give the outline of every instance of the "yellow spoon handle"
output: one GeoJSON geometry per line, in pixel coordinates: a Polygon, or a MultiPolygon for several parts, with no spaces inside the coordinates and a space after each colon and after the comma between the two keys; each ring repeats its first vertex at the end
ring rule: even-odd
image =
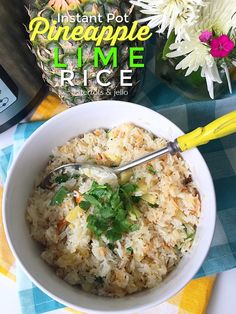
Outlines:
{"type": "Polygon", "coordinates": [[[236,111],[233,111],[221,117],[212,122],[206,126],[204,127],[200,127],[193,131],[177,138],[177,142],[182,152],[192,148],[205,144],[212,140],[224,137],[225,136],[229,135],[236,132],[236,111]]]}

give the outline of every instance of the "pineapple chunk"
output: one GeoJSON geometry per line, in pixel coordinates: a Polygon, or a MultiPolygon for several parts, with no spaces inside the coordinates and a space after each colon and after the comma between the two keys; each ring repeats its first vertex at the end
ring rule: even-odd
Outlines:
{"type": "Polygon", "coordinates": [[[120,184],[124,184],[128,182],[129,182],[130,179],[133,173],[133,172],[132,170],[128,170],[123,172],[120,174],[120,184]]]}
{"type": "Polygon", "coordinates": [[[121,161],[121,157],[117,155],[107,152],[105,152],[104,155],[111,161],[117,164],[119,164],[121,161]]]}
{"type": "Polygon", "coordinates": [[[73,266],[75,264],[76,260],[76,255],[73,253],[67,253],[69,254],[65,254],[61,256],[60,256],[56,262],[56,264],[60,267],[64,267],[73,266]]]}
{"type": "Polygon", "coordinates": [[[112,131],[109,131],[107,134],[108,139],[109,139],[113,138],[113,134],[112,131]]]}
{"type": "Polygon", "coordinates": [[[141,198],[149,203],[153,205],[156,204],[157,200],[157,197],[155,195],[151,194],[143,194],[141,198]]]}
{"type": "Polygon", "coordinates": [[[132,221],[136,221],[137,219],[136,215],[134,213],[130,212],[129,215],[130,220],[132,221]]]}
{"type": "Polygon", "coordinates": [[[138,188],[142,193],[143,194],[147,194],[148,192],[147,184],[143,181],[140,181],[138,184],[138,188]]]}
{"type": "Polygon", "coordinates": [[[141,212],[135,207],[137,206],[133,206],[133,210],[131,212],[130,210],[129,217],[132,221],[137,221],[140,216],[141,216],[141,212]]]}
{"type": "Polygon", "coordinates": [[[77,205],[74,209],[69,212],[65,219],[67,222],[72,223],[75,221],[78,216],[78,214],[82,212],[83,210],[78,206],[77,205]]]}

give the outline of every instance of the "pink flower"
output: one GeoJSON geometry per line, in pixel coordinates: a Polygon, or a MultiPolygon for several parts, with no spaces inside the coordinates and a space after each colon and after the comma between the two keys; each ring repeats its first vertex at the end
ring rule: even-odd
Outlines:
{"type": "Polygon", "coordinates": [[[231,53],[235,46],[234,42],[226,35],[221,35],[220,37],[216,38],[211,41],[211,55],[215,58],[222,58],[226,57],[231,53]]]}
{"type": "Polygon", "coordinates": [[[202,32],[199,37],[199,40],[204,43],[209,43],[211,40],[213,36],[213,33],[207,30],[206,30],[202,32]]]}

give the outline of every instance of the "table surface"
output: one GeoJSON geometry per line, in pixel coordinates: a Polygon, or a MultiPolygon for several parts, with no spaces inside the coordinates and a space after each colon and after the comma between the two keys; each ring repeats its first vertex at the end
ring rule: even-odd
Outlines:
{"type": "MultiPolygon", "coordinates": [[[[236,305],[235,291],[236,279],[236,269],[228,271],[218,275],[213,291],[207,312],[206,314],[231,314],[235,313],[236,305]]],[[[19,300],[16,288],[16,283],[0,274],[0,312],[2,313],[17,314],[21,314],[19,300]]],[[[51,311],[50,314],[68,314],[69,312],[65,310],[61,309],[62,310],[51,311]]],[[[148,314],[148,311],[144,313],[148,314]]]]}
{"type": "MultiPolygon", "coordinates": [[[[218,275],[211,299],[208,307],[207,314],[233,314],[236,310],[236,300],[235,296],[236,282],[236,269],[230,271],[224,272],[218,275]]],[[[5,277],[0,274],[0,305],[1,313],[21,314],[19,301],[16,288],[16,284],[9,279],[5,277]]],[[[0,135],[0,149],[7,146],[11,145],[13,140],[12,137],[15,131],[15,127],[13,127],[0,135]]],[[[49,312],[54,314],[58,314],[69,313],[63,309],[60,310],[49,312]]]]}

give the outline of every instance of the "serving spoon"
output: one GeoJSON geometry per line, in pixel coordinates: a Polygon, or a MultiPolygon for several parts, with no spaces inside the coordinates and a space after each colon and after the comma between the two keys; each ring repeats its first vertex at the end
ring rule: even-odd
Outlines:
{"type": "Polygon", "coordinates": [[[206,144],[212,140],[220,138],[232,134],[236,132],[236,111],[231,112],[215,120],[209,124],[204,127],[200,127],[189,133],[183,135],[177,138],[172,142],[168,142],[166,146],[159,150],[146,155],[138,159],[123,165],[116,167],[108,167],[85,163],[68,163],[56,168],[49,173],[42,181],[39,186],[42,188],[51,188],[52,186],[51,179],[56,173],[61,172],[69,168],[82,171],[85,175],[98,177],[101,176],[113,183],[118,182],[117,176],[123,172],[137,166],[148,162],[161,156],[165,155],[169,153],[173,155],[177,153],[180,153],[198,146],[206,144]]]}

